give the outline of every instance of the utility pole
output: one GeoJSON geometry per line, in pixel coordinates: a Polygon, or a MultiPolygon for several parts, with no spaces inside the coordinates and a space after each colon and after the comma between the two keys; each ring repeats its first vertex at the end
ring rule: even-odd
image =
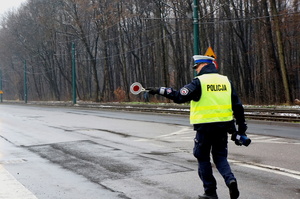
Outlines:
{"type": "Polygon", "coordinates": [[[27,103],[27,93],[28,95],[27,90],[27,71],[26,60],[24,60],[24,102],[27,103]]]}
{"type": "MultiPolygon", "coordinates": [[[[200,43],[199,40],[199,24],[198,7],[198,0],[194,0],[193,11],[193,24],[194,40],[194,55],[198,55],[200,54],[199,49],[200,49],[199,44],[200,43]]],[[[194,76],[197,76],[197,73],[195,69],[194,72],[194,76]]]]}
{"type": "Polygon", "coordinates": [[[199,48],[199,24],[198,7],[198,0],[194,0],[193,15],[193,22],[194,38],[194,55],[199,55],[200,51],[199,53],[200,46],[199,48]]]}
{"type": "Polygon", "coordinates": [[[73,41],[72,46],[72,94],[73,104],[74,104],[78,103],[76,101],[77,94],[76,96],[77,93],[76,92],[76,59],[75,52],[76,54],[75,49],[75,44],[73,41]]]}

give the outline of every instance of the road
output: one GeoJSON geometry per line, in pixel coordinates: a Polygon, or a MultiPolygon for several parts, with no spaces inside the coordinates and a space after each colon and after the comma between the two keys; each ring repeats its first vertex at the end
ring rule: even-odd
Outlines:
{"type": "MultiPolygon", "coordinates": [[[[203,191],[202,185],[197,175],[197,163],[192,154],[194,132],[186,116],[160,115],[155,114],[96,110],[88,109],[43,107],[24,105],[14,105],[0,104],[0,198],[11,199],[81,199],[85,198],[96,199],[184,199],[197,198],[203,191]]],[[[248,135],[252,140],[250,147],[239,147],[229,140],[229,160],[233,171],[238,180],[242,199],[279,199],[283,198],[300,199],[300,124],[290,124],[267,122],[248,121],[249,125],[248,135]]],[[[229,199],[228,190],[218,172],[214,167],[214,172],[218,185],[218,194],[220,199],[229,199]]]]}

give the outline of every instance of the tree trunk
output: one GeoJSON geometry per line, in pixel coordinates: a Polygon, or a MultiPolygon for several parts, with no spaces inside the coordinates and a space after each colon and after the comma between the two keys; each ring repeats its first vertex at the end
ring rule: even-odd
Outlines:
{"type": "Polygon", "coordinates": [[[278,16],[278,9],[277,11],[275,0],[270,0],[271,12],[274,17],[274,23],[276,36],[277,42],[278,53],[280,66],[283,83],[285,98],[286,103],[288,104],[292,103],[291,102],[289,87],[287,73],[287,72],[285,64],[285,58],[283,50],[283,45],[282,36],[280,30],[280,26],[278,16]]]}

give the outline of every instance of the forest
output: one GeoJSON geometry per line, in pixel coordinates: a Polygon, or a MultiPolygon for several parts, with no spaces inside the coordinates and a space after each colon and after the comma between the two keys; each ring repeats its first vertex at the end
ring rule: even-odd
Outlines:
{"type": "MultiPolygon", "coordinates": [[[[193,25],[198,24],[199,53],[203,55],[210,46],[216,54],[220,73],[229,77],[244,104],[292,104],[293,100],[300,97],[300,8],[299,0],[205,0],[199,1],[187,0],[29,0],[16,10],[11,10],[3,15],[0,22],[0,82],[4,100],[24,100],[25,97],[32,101],[68,101],[72,99],[74,80],[76,84],[76,96],[78,100],[100,102],[118,102],[143,101],[143,95],[133,95],[129,92],[132,82],[139,82],[145,87],[171,87],[178,89],[191,82],[194,77],[193,64],[195,30],[193,25]],[[198,19],[194,18],[194,5],[197,5],[198,19]]],[[[150,100],[165,102],[163,98],[153,97],[150,100]]]]}

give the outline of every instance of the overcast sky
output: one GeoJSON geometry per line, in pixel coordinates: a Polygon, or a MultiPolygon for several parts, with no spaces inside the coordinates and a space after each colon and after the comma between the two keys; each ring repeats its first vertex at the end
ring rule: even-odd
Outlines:
{"type": "Polygon", "coordinates": [[[0,0],[0,16],[1,16],[6,12],[12,9],[17,9],[21,4],[22,3],[28,1],[26,0],[0,0]]]}

